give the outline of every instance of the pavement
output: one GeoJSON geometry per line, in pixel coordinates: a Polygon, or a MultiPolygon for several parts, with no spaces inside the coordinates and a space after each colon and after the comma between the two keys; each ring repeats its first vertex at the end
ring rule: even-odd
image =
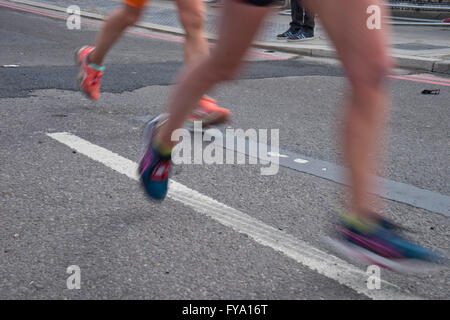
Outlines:
{"type": "MultiPolygon", "coordinates": [[[[398,67],[424,71],[450,74],[450,23],[448,27],[406,26],[394,26],[391,55],[396,58],[398,67]]],[[[287,30],[290,22],[290,16],[280,15],[278,10],[274,10],[273,14],[266,20],[259,35],[255,41],[254,46],[270,50],[274,50],[315,57],[335,57],[335,52],[319,23],[316,29],[316,39],[301,43],[292,43],[276,40],[276,35],[287,30]]],[[[176,34],[184,34],[179,22],[174,1],[166,0],[157,0],[153,2],[137,25],[152,30],[168,32],[176,34]]],[[[99,19],[103,19],[115,8],[120,5],[121,0],[81,0],[76,2],[82,11],[82,16],[99,19]]],[[[43,8],[64,12],[74,2],[69,0],[43,0],[39,1],[19,0],[10,0],[11,3],[21,3],[43,8]]],[[[220,14],[220,8],[212,4],[207,4],[207,16],[205,29],[209,39],[214,39],[217,31],[218,18],[220,14]]]]}
{"type": "MultiPolygon", "coordinates": [[[[100,100],[92,103],[77,90],[73,53],[76,48],[93,42],[101,26],[97,19],[83,18],[81,30],[67,30],[65,13],[0,0],[0,226],[0,299],[185,299],[266,300],[339,299],[354,300],[377,299],[449,299],[450,269],[446,268],[419,274],[403,274],[381,269],[381,288],[368,288],[367,266],[349,261],[332,250],[323,240],[333,229],[336,219],[335,209],[346,203],[348,187],[334,173],[342,170],[342,154],[336,142],[336,130],[341,124],[339,107],[335,103],[343,97],[346,82],[339,65],[334,59],[255,48],[248,53],[246,65],[236,80],[220,85],[210,94],[233,113],[232,129],[279,129],[280,163],[278,174],[271,176],[260,175],[265,163],[250,164],[247,156],[245,164],[175,165],[173,171],[170,197],[161,203],[149,202],[136,180],[136,163],[141,151],[141,136],[145,120],[164,111],[175,76],[183,65],[182,36],[143,28],[131,28],[107,56],[100,100]],[[69,289],[67,267],[77,265],[81,271],[80,289],[69,289]]],[[[390,76],[389,89],[393,99],[389,134],[384,137],[384,169],[375,173],[391,192],[374,191],[382,197],[383,212],[395,222],[411,230],[407,237],[427,247],[450,254],[449,208],[450,200],[448,135],[450,79],[449,75],[399,68],[390,76]],[[423,95],[422,90],[439,88],[440,95],[423,95]]]]}

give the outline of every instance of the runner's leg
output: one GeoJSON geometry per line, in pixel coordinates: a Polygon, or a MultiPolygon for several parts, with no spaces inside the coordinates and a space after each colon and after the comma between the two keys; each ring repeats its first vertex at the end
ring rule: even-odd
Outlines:
{"type": "Polygon", "coordinates": [[[220,23],[219,35],[217,44],[211,52],[210,56],[199,60],[186,68],[177,81],[178,84],[169,99],[169,107],[168,105],[169,118],[165,125],[161,127],[156,137],[156,143],[167,148],[173,147],[176,143],[171,140],[172,132],[182,126],[185,120],[203,94],[209,91],[217,84],[221,82],[232,78],[240,67],[245,54],[258,30],[264,18],[271,8],[254,6],[230,0],[225,2],[220,23]]]}
{"type": "Polygon", "coordinates": [[[205,6],[202,0],[177,0],[176,2],[178,9],[178,13],[181,25],[182,25],[185,31],[184,56],[186,64],[190,64],[198,58],[209,55],[209,50],[208,43],[204,35],[205,6]]]}
{"type": "MultiPolygon", "coordinates": [[[[202,0],[177,0],[178,12],[180,21],[185,31],[184,54],[185,64],[189,65],[201,58],[209,55],[209,49],[208,42],[204,35],[205,6],[202,0]]],[[[215,124],[221,124],[227,122],[231,117],[231,112],[227,109],[218,106],[216,100],[210,97],[204,96],[198,101],[197,108],[191,114],[188,120],[188,126],[193,127],[193,121],[201,121],[204,127],[215,124]]]]}
{"type": "Polygon", "coordinates": [[[118,40],[126,28],[135,24],[139,19],[143,10],[146,0],[135,0],[133,1],[125,1],[125,4],[110,15],[98,35],[96,40],[95,49],[89,54],[89,61],[97,65],[102,65],[105,57],[111,48],[118,40]]]}
{"type": "Polygon", "coordinates": [[[386,76],[389,72],[392,62],[388,55],[388,31],[386,25],[381,29],[369,30],[366,22],[369,16],[366,11],[370,5],[377,5],[383,9],[381,0],[348,0],[344,1],[326,0],[308,1],[309,7],[318,13],[322,23],[336,48],[350,82],[350,91],[346,107],[346,115],[344,121],[343,139],[344,155],[347,164],[350,170],[350,179],[352,186],[352,213],[368,219],[364,213],[377,211],[370,207],[369,193],[373,188],[375,183],[369,174],[375,172],[377,167],[377,161],[376,157],[379,153],[379,144],[389,101],[386,90],[386,76]]]}
{"type": "Polygon", "coordinates": [[[393,64],[388,54],[389,43],[387,26],[377,29],[369,29],[367,22],[369,17],[368,10],[369,6],[377,6],[383,12],[382,0],[347,0],[343,1],[327,0],[314,0],[309,2],[319,15],[323,24],[336,48],[350,83],[350,90],[344,124],[343,136],[344,156],[349,168],[352,197],[351,211],[340,216],[340,223],[337,227],[345,241],[331,241],[335,248],[343,254],[370,264],[376,264],[399,271],[422,271],[423,263],[411,264],[412,260],[424,262],[436,262],[443,261],[440,254],[416,244],[402,237],[397,226],[378,214],[377,206],[372,204],[368,194],[376,187],[373,174],[376,173],[380,148],[380,142],[389,102],[386,86],[386,78],[393,64]]]}

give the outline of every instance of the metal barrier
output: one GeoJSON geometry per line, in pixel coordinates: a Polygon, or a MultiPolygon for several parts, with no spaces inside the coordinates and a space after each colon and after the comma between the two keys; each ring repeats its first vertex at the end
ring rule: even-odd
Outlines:
{"type": "MultiPolygon", "coordinates": [[[[391,0],[384,4],[386,6],[394,10],[406,10],[402,12],[396,12],[405,14],[408,11],[413,12],[414,15],[418,15],[418,12],[423,12],[427,11],[431,13],[435,12],[440,14],[434,16],[439,16],[444,15],[443,18],[450,18],[450,1],[441,1],[437,2],[428,0],[391,0]],[[449,16],[444,16],[447,12],[449,16]]],[[[443,22],[443,19],[427,19],[415,17],[406,17],[399,15],[387,16],[390,20],[390,24],[397,25],[408,25],[429,26],[450,27],[450,23],[443,22]]],[[[284,5],[280,7],[287,10],[280,11],[280,15],[290,15],[290,1],[297,1],[295,0],[284,0],[284,5]]]]}
{"type": "MultiPolygon", "coordinates": [[[[442,11],[450,11],[450,1],[445,1],[435,2],[429,1],[407,0],[392,0],[384,5],[391,7],[401,8],[414,9],[420,9],[442,11]]],[[[290,0],[285,0],[280,2],[284,3],[280,7],[286,8],[290,7],[290,0]]]]}
{"type": "Polygon", "coordinates": [[[396,8],[415,9],[427,10],[438,11],[446,11],[450,12],[450,6],[432,5],[425,5],[411,4],[397,3],[399,4],[391,3],[384,4],[392,8],[396,8]]]}
{"type": "Polygon", "coordinates": [[[445,1],[403,0],[392,0],[385,4],[385,5],[391,9],[393,17],[389,17],[391,20],[391,24],[398,25],[408,25],[429,26],[450,27],[450,23],[446,23],[443,19],[450,18],[450,1],[446,0],[445,1]]]}

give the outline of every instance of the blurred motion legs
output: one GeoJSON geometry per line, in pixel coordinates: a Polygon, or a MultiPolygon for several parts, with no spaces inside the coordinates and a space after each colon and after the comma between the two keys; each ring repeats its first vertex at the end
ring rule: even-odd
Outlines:
{"type": "MultiPolygon", "coordinates": [[[[124,5],[112,13],[108,18],[99,33],[94,47],[88,47],[89,52],[83,57],[78,56],[77,59],[80,66],[80,88],[90,99],[97,100],[100,96],[100,89],[101,75],[98,74],[98,69],[103,69],[102,64],[107,54],[126,29],[138,22],[149,0],[124,0],[124,5]]],[[[176,2],[180,21],[185,31],[184,53],[185,63],[189,65],[198,59],[209,55],[208,43],[204,36],[203,27],[204,27],[205,7],[204,3],[200,0],[177,0],[176,2]]],[[[227,109],[218,106],[215,100],[209,97],[200,96],[197,101],[197,108],[198,112],[192,114],[189,121],[202,121],[205,127],[214,124],[220,124],[228,121],[231,116],[231,112],[227,109]]]]}
{"type": "Polygon", "coordinates": [[[179,76],[176,87],[169,97],[169,103],[168,108],[169,118],[167,122],[161,129],[156,136],[156,140],[161,144],[172,148],[175,144],[171,139],[171,135],[173,131],[183,126],[184,121],[191,112],[199,98],[205,93],[212,89],[215,85],[226,80],[230,80],[237,72],[252,41],[264,18],[269,12],[271,8],[263,7],[257,7],[241,3],[237,1],[226,1],[222,12],[217,43],[209,57],[204,58],[189,66],[179,76]]]}
{"type": "MultiPolygon", "coordinates": [[[[369,195],[375,184],[371,175],[377,168],[377,160],[375,156],[380,153],[380,142],[389,102],[386,87],[386,78],[394,64],[388,54],[389,30],[383,25],[377,29],[369,28],[367,22],[368,17],[367,10],[369,6],[376,5],[382,10],[381,0],[315,0],[306,3],[311,11],[319,14],[323,25],[335,47],[349,81],[350,88],[347,99],[342,140],[346,164],[349,168],[349,178],[352,188],[351,206],[345,214],[341,215],[338,228],[345,241],[341,248],[352,256],[364,257],[365,261],[393,269],[402,270],[402,263],[411,259],[431,261],[436,257],[434,253],[405,239],[398,234],[399,228],[379,214],[376,207],[372,207],[369,195]]],[[[176,86],[169,98],[167,122],[160,127],[153,140],[153,144],[161,146],[166,150],[170,150],[176,143],[171,140],[172,132],[181,127],[201,96],[216,85],[233,77],[241,65],[245,54],[269,9],[265,6],[268,1],[262,0],[231,0],[226,2],[221,19],[218,41],[210,57],[203,58],[189,66],[180,76],[176,86]]]]}
{"type": "Polygon", "coordinates": [[[135,24],[139,19],[144,8],[142,7],[139,8],[128,5],[123,5],[112,13],[108,18],[99,33],[96,40],[95,48],[88,58],[90,62],[101,66],[105,57],[111,48],[121,36],[126,28],[135,24]]]}

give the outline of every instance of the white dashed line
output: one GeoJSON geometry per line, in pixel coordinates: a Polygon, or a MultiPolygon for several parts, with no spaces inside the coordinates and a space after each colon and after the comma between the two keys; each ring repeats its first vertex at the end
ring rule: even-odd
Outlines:
{"type": "Polygon", "coordinates": [[[295,161],[294,162],[302,164],[305,164],[309,162],[309,161],[304,159],[298,158],[293,160],[295,161]]]}
{"type": "Polygon", "coordinates": [[[276,152],[268,152],[267,154],[272,157],[284,158],[288,158],[288,156],[286,155],[280,154],[276,152]]]}

